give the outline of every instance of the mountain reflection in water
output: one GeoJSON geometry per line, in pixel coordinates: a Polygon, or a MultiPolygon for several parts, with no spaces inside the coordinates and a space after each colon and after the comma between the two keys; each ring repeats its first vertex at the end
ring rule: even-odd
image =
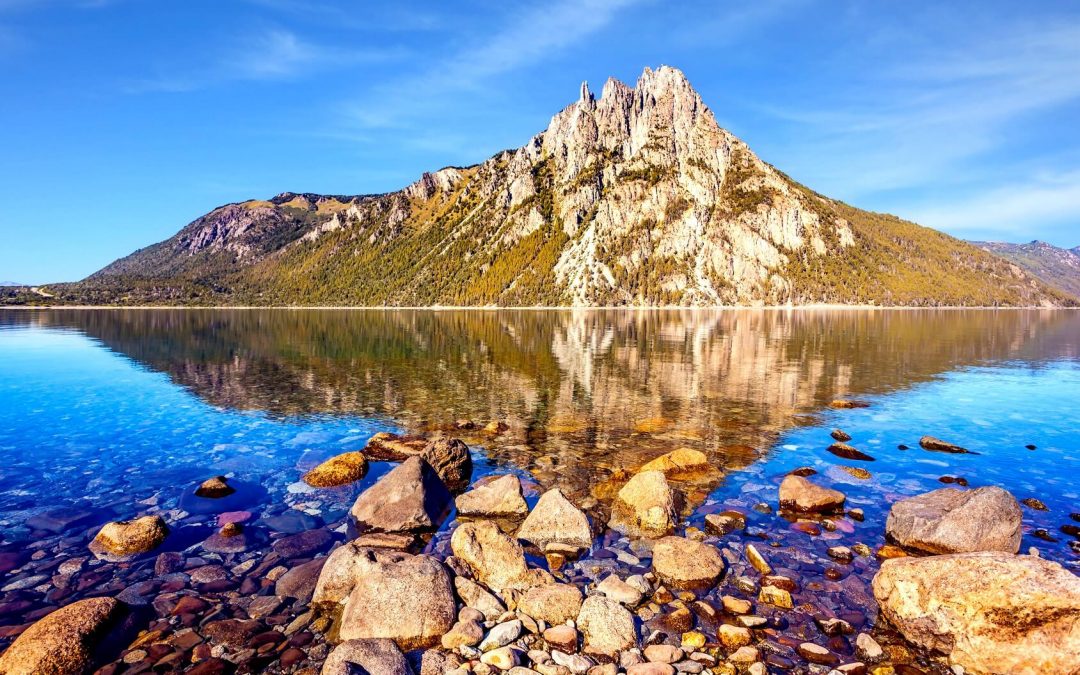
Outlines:
{"type": "Polygon", "coordinates": [[[263,411],[273,416],[342,415],[389,418],[412,430],[449,426],[457,420],[506,420],[511,429],[496,438],[476,436],[468,440],[485,446],[490,461],[513,463],[547,486],[557,485],[580,497],[615,469],[632,469],[662,453],[680,447],[700,448],[724,471],[741,468],[757,459],[784,431],[812,423],[833,398],[886,395],[961,368],[1019,360],[1030,363],[1077,358],[1080,348],[1080,314],[1066,311],[912,310],[553,311],[269,310],[54,310],[35,312],[0,312],[0,327],[26,326],[77,331],[150,369],[161,372],[214,407],[263,411]]]}

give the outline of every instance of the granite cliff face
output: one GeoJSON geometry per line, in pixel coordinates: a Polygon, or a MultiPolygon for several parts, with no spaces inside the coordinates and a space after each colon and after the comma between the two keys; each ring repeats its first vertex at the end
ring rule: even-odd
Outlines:
{"type": "Polygon", "coordinates": [[[743,142],[724,130],[679,69],[646,69],[634,88],[611,78],[597,99],[583,83],[578,100],[554,116],[548,128],[518,149],[503,152],[476,166],[438,170],[395,193],[351,197],[285,193],[271,200],[226,205],[191,223],[174,237],[118,261],[78,284],[56,288],[67,301],[284,304],[327,305],[734,305],[848,303],[892,305],[1058,305],[1071,299],[994,255],[940,233],[890,216],[865,212],[814,193],[759,159],[743,142]]]}

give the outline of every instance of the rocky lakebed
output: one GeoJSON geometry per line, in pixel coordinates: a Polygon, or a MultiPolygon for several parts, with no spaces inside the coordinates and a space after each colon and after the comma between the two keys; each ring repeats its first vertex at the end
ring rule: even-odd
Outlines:
{"type": "MultiPolygon", "coordinates": [[[[607,475],[584,495],[543,487],[526,472],[478,470],[479,447],[497,444],[507,425],[464,422],[419,436],[377,432],[364,446],[317,461],[306,459],[273,484],[248,480],[241,470],[194,481],[177,499],[154,496],[126,506],[132,517],[100,524],[100,512],[68,506],[30,517],[23,546],[0,551],[1,674],[238,673],[353,674],[671,675],[675,673],[752,674],[1080,673],[1080,576],[1031,547],[1021,551],[1026,537],[1065,544],[1073,557],[1080,556],[1080,513],[1050,513],[1042,501],[953,476],[941,476],[942,487],[877,505],[886,519],[870,531],[865,507],[846,498],[843,481],[869,481],[873,457],[836,428],[827,451],[836,463],[824,474],[808,466],[783,472],[737,498],[708,498],[720,470],[700,451],[683,447],[607,475]],[[359,491],[355,486],[377,467],[384,473],[359,491]],[[1032,517],[1057,523],[1056,529],[1030,526],[1032,517]]],[[[966,454],[963,447],[924,435],[911,453],[966,454]]]]}

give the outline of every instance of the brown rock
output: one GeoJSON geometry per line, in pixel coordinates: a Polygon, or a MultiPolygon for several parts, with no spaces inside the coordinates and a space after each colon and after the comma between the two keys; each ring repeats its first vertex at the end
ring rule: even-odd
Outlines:
{"type": "Polygon", "coordinates": [[[703,589],[713,586],[724,572],[725,566],[723,558],[714,546],[680,537],[670,536],[658,540],[653,549],[653,569],[662,582],[678,589],[703,589]]]}
{"type": "Polygon", "coordinates": [[[557,583],[536,586],[527,590],[519,602],[518,609],[534,619],[544,621],[550,624],[560,624],[576,618],[580,611],[582,603],[582,592],[572,584],[563,584],[557,583]]]}
{"type": "Polygon", "coordinates": [[[504,475],[464,493],[456,498],[455,503],[459,515],[470,517],[514,517],[523,516],[528,513],[528,507],[523,497],[520,480],[515,475],[504,475]]]}
{"type": "Polygon", "coordinates": [[[950,661],[974,673],[1009,673],[1019,675],[1080,672],[1080,578],[1055,563],[1030,556],[1018,556],[1001,552],[981,552],[886,560],[872,582],[874,595],[884,615],[908,640],[921,647],[946,654],[950,661]]]}
{"type": "Polygon", "coordinates": [[[972,490],[963,490],[956,488],[944,488],[896,502],[892,507],[887,518],[886,534],[900,545],[932,553],[955,553],[993,550],[1017,553],[1021,542],[1022,512],[1014,497],[1009,492],[997,487],[985,487],[972,490]]]}
{"type": "Polygon", "coordinates": [[[388,639],[354,639],[344,641],[334,648],[324,662],[320,675],[352,675],[359,672],[381,675],[414,675],[401,651],[393,641],[388,639]]]}
{"type": "Polygon", "coordinates": [[[804,477],[793,475],[787,475],[779,487],[779,499],[781,508],[805,512],[816,512],[825,513],[832,512],[842,509],[846,497],[841,492],[816,485],[804,477]]]}
{"type": "Polygon", "coordinates": [[[969,451],[963,447],[944,441],[931,436],[922,436],[919,442],[920,446],[926,450],[959,454],[968,453],[969,451]]]}
{"type": "Polygon", "coordinates": [[[205,481],[195,490],[195,496],[207,498],[222,498],[234,493],[235,489],[228,485],[226,476],[216,476],[205,481]]]}
{"type": "Polygon", "coordinates": [[[471,456],[468,446],[461,440],[441,435],[428,442],[420,455],[436,472],[448,488],[455,492],[465,489],[468,485],[472,471],[472,463],[471,456]]]}
{"type": "Polygon", "coordinates": [[[637,636],[633,615],[619,603],[602,596],[596,595],[587,598],[583,603],[577,619],[577,626],[584,636],[583,651],[587,654],[596,654],[608,657],[613,656],[619,652],[636,646],[637,636]]]}
{"type": "Polygon", "coordinates": [[[90,546],[92,552],[99,558],[107,558],[132,556],[148,552],[159,546],[167,537],[169,530],[163,519],[156,515],[149,515],[132,520],[106,523],[101,529],[90,546]]]}
{"type": "Polygon", "coordinates": [[[861,461],[875,461],[873,457],[843,442],[837,442],[828,446],[827,450],[834,455],[847,459],[861,461]]]}
{"type": "Polygon", "coordinates": [[[368,465],[366,457],[360,452],[348,452],[333,457],[319,464],[303,476],[303,481],[312,487],[321,488],[326,488],[342,486],[362,479],[367,471],[368,465]]]}
{"type": "Polygon", "coordinates": [[[450,503],[450,494],[436,472],[421,457],[412,457],[391,471],[358,496],[350,512],[360,528],[391,532],[403,532],[436,528],[450,503]]]}
{"type": "Polygon", "coordinates": [[[592,542],[592,534],[587,516],[564,497],[559,489],[555,488],[544,493],[523,523],[517,534],[518,538],[542,549],[546,549],[553,545],[574,549],[590,549],[592,542]]]}
{"type": "Polygon", "coordinates": [[[498,592],[508,588],[525,588],[528,584],[528,572],[523,549],[519,544],[501,531],[496,524],[489,521],[479,521],[461,524],[451,536],[451,548],[455,556],[459,558],[472,569],[477,578],[490,588],[498,592]]]}
{"type": "Polygon", "coordinates": [[[91,670],[94,663],[94,652],[111,624],[122,614],[122,606],[113,598],[100,597],[78,601],[54,611],[40,619],[23,632],[0,657],[0,672],[4,675],[78,675],[91,670]]]}
{"type": "Polygon", "coordinates": [[[324,557],[309,561],[294,567],[283,574],[275,583],[274,592],[276,596],[295,598],[302,604],[306,604],[310,602],[323,567],[328,559],[324,557]]]}
{"type": "Polygon", "coordinates": [[[656,470],[648,470],[636,474],[618,493],[612,507],[611,517],[608,524],[610,528],[631,536],[657,538],[671,534],[675,528],[677,517],[674,495],[663,472],[656,470]]]}
{"type": "Polygon", "coordinates": [[[696,477],[704,473],[710,472],[712,468],[706,455],[700,451],[687,448],[680,448],[654,459],[642,466],[639,472],[654,471],[660,471],[668,479],[679,480],[696,477]]]}
{"type": "Polygon", "coordinates": [[[371,460],[394,461],[404,461],[410,457],[417,456],[428,446],[428,440],[418,436],[401,436],[387,432],[379,432],[372,436],[368,441],[363,451],[364,455],[371,460]]]}

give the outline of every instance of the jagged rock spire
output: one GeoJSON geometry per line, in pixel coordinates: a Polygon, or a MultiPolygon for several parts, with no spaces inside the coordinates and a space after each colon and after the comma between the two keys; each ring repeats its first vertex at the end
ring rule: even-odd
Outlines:
{"type": "Polygon", "coordinates": [[[588,83],[587,81],[583,81],[580,88],[580,101],[583,103],[590,103],[594,101],[594,98],[592,94],[589,89],[588,83]]]}

